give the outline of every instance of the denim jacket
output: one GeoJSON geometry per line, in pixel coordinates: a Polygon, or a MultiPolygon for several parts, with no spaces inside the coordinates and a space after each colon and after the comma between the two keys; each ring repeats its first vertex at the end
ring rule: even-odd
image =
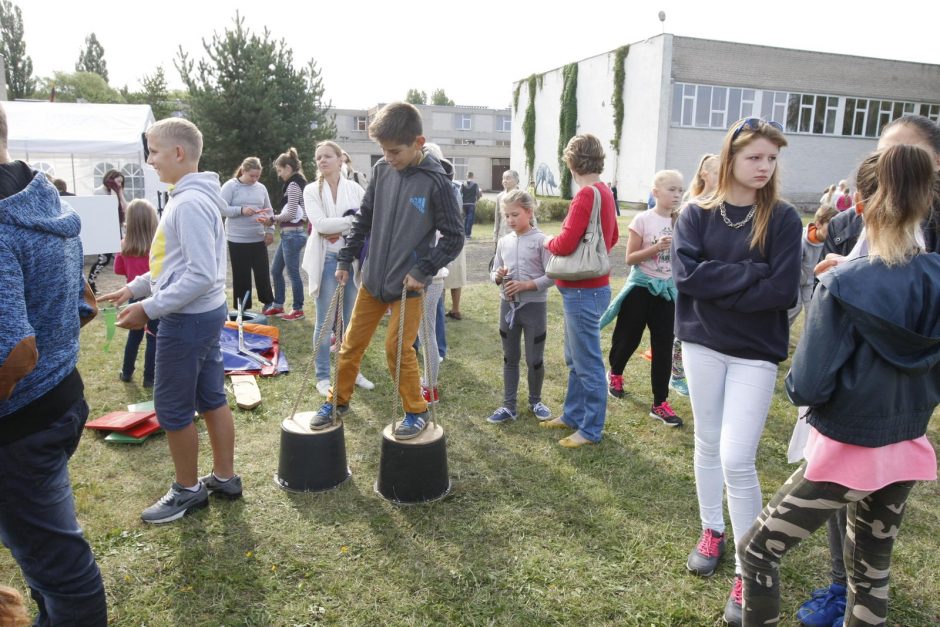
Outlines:
{"type": "Polygon", "coordinates": [[[803,332],[786,379],[787,392],[793,404],[811,406],[807,421],[824,435],[841,442],[870,447],[876,447],[917,438],[925,434],[929,420],[940,398],[940,254],[919,254],[904,265],[889,267],[880,261],[862,257],[849,261],[822,275],[808,312],[803,332]]]}

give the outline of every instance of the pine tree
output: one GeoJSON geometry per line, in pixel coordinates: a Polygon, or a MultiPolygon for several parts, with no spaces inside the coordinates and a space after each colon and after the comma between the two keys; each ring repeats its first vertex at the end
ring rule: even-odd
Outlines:
{"type": "MultiPolygon", "coordinates": [[[[317,141],[335,136],[334,117],[329,114],[330,104],[324,102],[324,86],[315,61],[311,60],[302,68],[295,68],[292,51],[283,39],[273,40],[267,28],[259,35],[246,28],[244,19],[236,12],[233,27],[202,42],[207,57],[196,61],[180,48],[175,64],[189,93],[192,120],[202,131],[205,141],[202,164],[205,169],[226,173],[232,172],[245,157],[256,154],[268,165],[291,146],[297,147],[302,160],[313,166],[312,150],[317,141]]],[[[272,192],[272,197],[280,197],[280,187],[271,167],[265,167],[264,181],[272,192]]]]}
{"type": "Polygon", "coordinates": [[[0,0],[0,53],[4,57],[8,97],[12,99],[30,97],[35,89],[35,81],[32,76],[33,68],[31,58],[26,55],[26,45],[24,39],[24,30],[21,9],[8,0],[0,0]]]}
{"type": "Polygon", "coordinates": [[[96,35],[92,32],[85,40],[85,48],[80,54],[79,59],[75,66],[76,72],[88,72],[95,73],[102,77],[107,84],[108,80],[107,64],[104,58],[104,49],[97,39],[96,35]]]}

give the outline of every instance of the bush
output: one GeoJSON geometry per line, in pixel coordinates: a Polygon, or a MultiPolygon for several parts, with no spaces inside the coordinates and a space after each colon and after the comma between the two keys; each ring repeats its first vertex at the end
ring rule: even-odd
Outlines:
{"type": "Polygon", "coordinates": [[[495,206],[495,202],[484,198],[481,198],[476,204],[474,219],[474,224],[493,224],[495,206]]]}
{"type": "Polygon", "coordinates": [[[538,197],[538,203],[537,216],[539,220],[547,222],[558,221],[562,221],[566,215],[571,201],[556,197],[538,197]]]}

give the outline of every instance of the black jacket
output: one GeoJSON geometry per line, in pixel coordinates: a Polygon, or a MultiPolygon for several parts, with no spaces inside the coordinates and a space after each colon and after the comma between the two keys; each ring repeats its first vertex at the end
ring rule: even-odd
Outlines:
{"type": "Polygon", "coordinates": [[[851,260],[822,275],[809,309],[804,329],[786,379],[787,392],[793,404],[811,406],[808,422],[824,435],[841,442],[871,447],[876,447],[917,438],[925,434],[928,423],[940,397],[940,255],[920,254],[906,264],[892,268],[866,257],[851,260]]]}
{"type": "Polygon", "coordinates": [[[852,207],[836,215],[829,223],[828,232],[820,259],[824,259],[829,253],[835,253],[846,257],[857,242],[864,224],[861,215],[852,207]]]}

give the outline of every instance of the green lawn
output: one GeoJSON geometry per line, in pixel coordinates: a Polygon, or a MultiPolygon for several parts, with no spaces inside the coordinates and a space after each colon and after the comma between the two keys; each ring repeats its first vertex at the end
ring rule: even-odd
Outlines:
{"type": "MultiPolygon", "coordinates": [[[[501,352],[496,327],[498,304],[495,287],[480,284],[464,289],[463,321],[448,321],[449,358],[442,364],[439,418],[446,430],[453,491],[446,500],[426,506],[395,507],[373,493],[379,458],[381,429],[391,420],[394,401],[380,343],[366,354],[363,372],[378,384],[374,392],[357,391],[346,423],[347,449],[353,478],[333,493],[297,495],[281,491],[272,480],[278,465],[279,426],[299,392],[303,394],[302,409],[313,409],[320,401],[314,389],[299,390],[313,327],[313,306],[305,322],[278,322],[294,373],[260,381],[264,402],[255,412],[235,411],[238,434],[236,463],[245,485],[244,501],[214,502],[209,509],[174,524],[152,527],[140,523],[139,512],[164,493],[173,476],[164,436],[154,437],[142,446],[115,446],[88,432],[71,464],[79,516],[104,575],[114,625],[548,625],[718,625],[734,572],[730,555],[710,580],[688,575],[684,561],[699,532],[692,462],[692,419],[687,399],[673,395],[672,402],[688,425],[672,431],[649,418],[649,363],[634,357],[625,372],[630,397],[610,403],[603,443],[570,452],[554,443],[563,433],[540,430],[530,414],[509,425],[493,426],[483,419],[501,403],[501,352]]],[[[940,624],[940,490],[934,483],[919,485],[913,493],[895,555],[890,620],[899,626],[940,624]]],[[[148,398],[143,389],[116,381],[124,343],[120,329],[108,353],[103,350],[104,324],[97,320],[83,331],[81,368],[93,417],[148,398]]],[[[812,588],[826,581],[828,557],[822,530],[787,557],[782,569],[783,610],[789,618],[812,588]]],[[[758,458],[766,499],[793,469],[784,460],[795,411],[778,387],[758,458]]],[[[567,373],[563,363],[561,302],[556,291],[550,298],[544,401],[556,411],[562,404],[567,373]]],[[[7,551],[0,551],[0,582],[26,590],[19,571],[7,551]]],[[[201,470],[208,471],[208,441],[203,439],[201,470]]],[[[935,446],[940,440],[936,415],[929,434],[935,446]]],[[[606,351],[611,328],[603,333],[606,351]]]]}

